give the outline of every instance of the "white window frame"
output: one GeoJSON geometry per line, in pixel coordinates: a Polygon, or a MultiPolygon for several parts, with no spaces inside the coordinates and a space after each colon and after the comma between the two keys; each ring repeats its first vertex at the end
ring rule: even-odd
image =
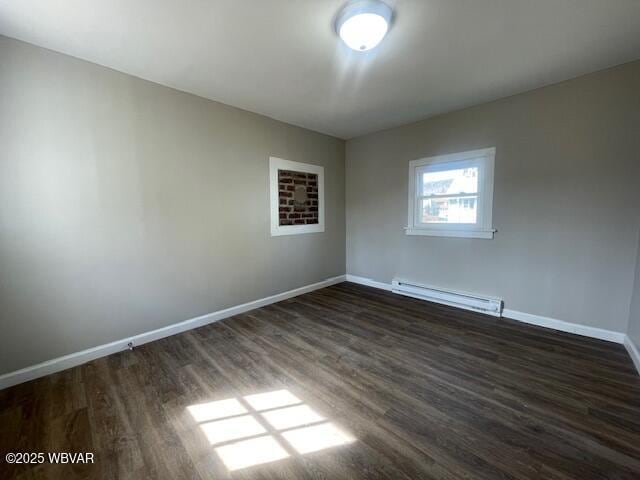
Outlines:
{"type": "Polygon", "coordinates": [[[325,203],[324,192],[324,167],[315,165],[281,159],[276,157],[270,157],[270,200],[271,222],[271,236],[280,236],[323,232],[325,231],[324,208],[325,203]],[[279,187],[278,170],[289,170],[302,172],[316,174],[318,178],[318,224],[294,225],[279,225],[279,187]]]}
{"type": "MultiPolygon", "coordinates": [[[[408,225],[405,230],[407,235],[414,235],[492,239],[495,231],[492,224],[493,194],[495,152],[496,148],[489,148],[414,160],[409,163],[408,218],[408,225]],[[418,218],[419,209],[418,204],[422,197],[417,197],[418,185],[421,174],[427,171],[439,171],[458,168],[470,168],[478,166],[478,187],[477,198],[478,205],[477,220],[476,224],[435,224],[421,223],[418,218]]],[[[463,193],[458,196],[467,196],[463,193]]]]}

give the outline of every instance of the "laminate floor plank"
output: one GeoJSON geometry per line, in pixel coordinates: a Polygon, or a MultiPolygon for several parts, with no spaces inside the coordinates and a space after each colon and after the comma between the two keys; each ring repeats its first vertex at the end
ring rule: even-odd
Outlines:
{"type": "Polygon", "coordinates": [[[10,465],[0,459],[0,479],[187,479],[191,480],[360,479],[517,479],[640,479],[640,380],[626,351],[620,345],[434,304],[351,283],[342,283],[125,351],[0,392],[0,448],[5,452],[93,452],[94,464],[10,465]]]}

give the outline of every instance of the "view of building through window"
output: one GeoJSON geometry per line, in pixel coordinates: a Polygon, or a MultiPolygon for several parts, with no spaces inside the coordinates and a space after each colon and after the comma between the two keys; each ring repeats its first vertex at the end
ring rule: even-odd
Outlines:
{"type": "Polygon", "coordinates": [[[478,191],[478,167],[473,167],[441,171],[426,172],[422,174],[422,196],[420,208],[422,223],[442,223],[473,224],[477,223],[478,191]]]}

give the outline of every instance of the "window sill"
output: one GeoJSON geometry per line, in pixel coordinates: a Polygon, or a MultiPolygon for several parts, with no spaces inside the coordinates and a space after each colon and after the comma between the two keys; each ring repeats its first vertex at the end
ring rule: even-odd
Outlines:
{"type": "Polygon", "coordinates": [[[445,237],[470,238],[493,239],[495,230],[457,230],[433,229],[410,227],[406,227],[404,232],[408,235],[430,236],[445,237]]]}

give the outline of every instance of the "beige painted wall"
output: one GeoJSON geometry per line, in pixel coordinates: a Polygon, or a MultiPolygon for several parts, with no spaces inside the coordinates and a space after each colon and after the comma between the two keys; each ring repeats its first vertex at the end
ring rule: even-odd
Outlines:
{"type": "Polygon", "coordinates": [[[394,277],[504,298],[506,308],[625,333],[627,327],[640,220],[640,61],[538,90],[347,141],[347,273],[389,283],[394,277]],[[407,221],[407,182],[409,161],[423,157],[496,146],[494,224],[498,231],[493,240],[405,236],[403,229],[407,221]]]}
{"type": "Polygon", "coordinates": [[[638,251],[635,268],[635,278],[630,310],[629,323],[627,333],[629,337],[638,349],[640,349],[640,240],[639,238],[638,251]]]}
{"type": "Polygon", "coordinates": [[[0,333],[0,374],[36,363],[345,273],[344,142],[145,81],[0,36],[0,333]],[[326,186],[326,233],[270,238],[269,230],[268,156],[324,165],[326,186]]]}

